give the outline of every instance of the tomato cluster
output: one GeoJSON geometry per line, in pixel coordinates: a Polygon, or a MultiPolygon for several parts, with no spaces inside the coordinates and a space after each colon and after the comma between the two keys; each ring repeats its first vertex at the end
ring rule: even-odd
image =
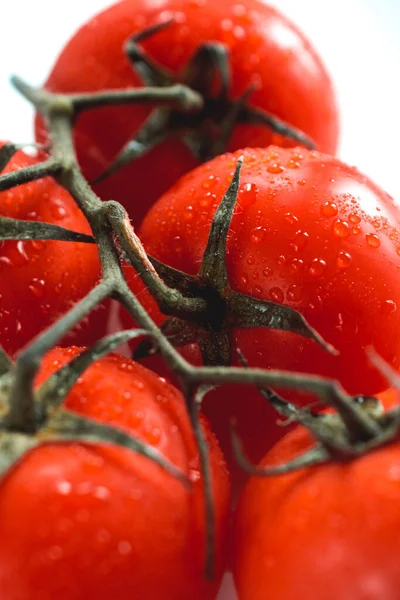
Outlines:
{"type": "Polygon", "coordinates": [[[39,95],[20,83],[16,85],[37,105],[35,156],[5,141],[0,146],[0,597],[5,600],[80,600],[86,597],[147,600],[215,600],[224,571],[231,568],[240,600],[312,598],[316,600],[397,598],[400,581],[397,563],[399,512],[398,397],[395,374],[400,368],[400,211],[396,202],[366,176],[336,157],[340,120],[331,81],[316,51],[294,24],[276,10],[258,0],[123,0],[91,19],[65,46],[39,95]],[[204,389],[192,375],[224,366],[227,384],[204,389]],[[145,339],[135,334],[119,337],[122,330],[143,326],[142,314],[158,333],[145,339]],[[116,340],[131,341],[124,354],[110,354],[116,340]],[[149,87],[148,100],[138,105],[134,90],[149,87]],[[256,384],[264,374],[276,375],[276,385],[256,384]],[[254,374],[254,386],[244,385],[239,375],[254,374]]]}

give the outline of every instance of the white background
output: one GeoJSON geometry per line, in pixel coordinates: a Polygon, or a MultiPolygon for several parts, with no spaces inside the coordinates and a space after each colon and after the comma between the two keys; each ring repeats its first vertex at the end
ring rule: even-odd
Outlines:
{"type": "MultiPolygon", "coordinates": [[[[326,64],[336,85],[342,116],[342,133],[340,155],[346,161],[357,166],[400,201],[400,71],[398,67],[400,56],[400,0],[271,0],[303,29],[320,53],[326,64]]],[[[5,4],[1,13],[0,56],[0,138],[23,142],[32,140],[32,111],[9,86],[8,77],[13,71],[34,84],[40,84],[45,78],[58,52],[77,27],[95,13],[110,4],[110,0],[85,0],[65,2],[54,0],[2,0],[5,4]]],[[[232,594],[227,591],[225,598],[232,599],[232,594]]]]}

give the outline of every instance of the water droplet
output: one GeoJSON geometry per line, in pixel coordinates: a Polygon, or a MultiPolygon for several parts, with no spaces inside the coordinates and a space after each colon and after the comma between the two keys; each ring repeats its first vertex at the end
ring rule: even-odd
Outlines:
{"type": "Polygon", "coordinates": [[[269,277],[273,275],[274,272],[272,268],[268,266],[263,269],[263,274],[265,277],[269,277]]]}
{"type": "Polygon", "coordinates": [[[298,223],[298,218],[291,213],[289,212],[284,215],[285,219],[290,225],[294,225],[298,223]]]}
{"type": "Polygon", "coordinates": [[[53,561],[59,560],[63,555],[63,550],[61,546],[53,546],[48,550],[47,554],[48,558],[53,561]]]}
{"type": "Polygon", "coordinates": [[[267,231],[264,227],[260,226],[253,229],[251,233],[251,238],[252,242],[256,244],[261,243],[264,239],[266,235],[267,231]]]}
{"type": "Polygon", "coordinates": [[[295,302],[297,302],[301,300],[302,294],[302,289],[300,286],[293,284],[288,288],[287,293],[287,297],[288,301],[295,302]]]}
{"type": "Polygon", "coordinates": [[[245,36],[245,30],[242,26],[238,25],[236,25],[233,29],[233,33],[235,37],[235,38],[240,40],[244,38],[245,36]]]}
{"type": "Polygon", "coordinates": [[[267,171],[272,174],[277,174],[282,173],[285,169],[283,166],[278,163],[273,163],[267,167],[267,171]]]}
{"type": "Polygon", "coordinates": [[[296,273],[301,272],[304,268],[304,261],[300,259],[295,258],[291,260],[290,269],[292,273],[296,273]]]}
{"type": "Polygon", "coordinates": [[[57,201],[56,201],[52,204],[50,209],[53,217],[58,220],[63,220],[68,216],[68,212],[65,207],[61,202],[57,201]]]}
{"type": "Polygon", "coordinates": [[[34,277],[28,287],[31,292],[37,297],[42,297],[44,293],[44,291],[45,281],[41,279],[35,278],[34,277]]]}
{"type": "Polygon", "coordinates": [[[345,221],[338,219],[332,224],[333,233],[336,237],[343,238],[347,238],[350,234],[350,229],[349,224],[345,221]]]}
{"type": "Polygon", "coordinates": [[[290,158],[286,164],[287,168],[294,169],[300,168],[300,163],[292,158],[291,160],[290,158]]]}
{"type": "Polygon", "coordinates": [[[397,311],[397,305],[395,301],[391,300],[387,300],[382,303],[381,308],[381,312],[383,315],[387,315],[392,314],[397,311]]]}
{"type": "Polygon", "coordinates": [[[221,26],[224,31],[228,31],[232,30],[233,26],[233,24],[232,20],[228,19],[224,19],[221,23],[221,26]]]}
{"type": "Polygon", "coordinates": [[[67,481],[61,481],[56,483],[56,488],[59,493],[63,495],[68,495],[71,493],[72,487],[71,483],[67,481]]]}
{"type": "Polygon", "coordinates": [[[359,224],[361,222],[361,218],[356,214],[355,213],[351,213],[348,218],[349,218],[349,221],[354,224],[359,224]]]}
{"type": "Polygon", "coordinates": [[[299,179],[301,180],[297,180],[299,181],[297,182],[299,186],[304,186],[306,183],[307,182],[303,179],[299,179]]]}
{"type": "Polygon", "coordinates": [[[262,288],[260,286],[256,285],[254,289],[254,292],[259,295],[263,294],[262,293],[262,288]]]}
{"type": "Polygon", "coordinates": [[[215,186],[215,185],[219,180],[220,179],[214,176],[216,175],[210,174],[207,179],[203,181],[202,186],[205,189],[209,189],[215,186]]]}
{"type": "Polygon", "coordinates": [[[193,206],[188,206],[185,208],[184,215],[184,220],[188,221],[193,219],[194,214],[193,211],[193,206]]]}
{"type": "Polygon", "coordinates": [[[357,235],[361,233],[361,228],[357,226],[356,226],[351,229],[353,230],[351,230],[354,235],[357,235]]]}
{"type": "Polygon", "coordinates": [[[381,223],[379,221],[375,220],[372,224],[375,229],[380,229],[381,225],[381,223]]]}
{"type": "Polygon", "coordinates": [[[275,302],[279,303],[283,302],[284,298],[284,295],[282,290],[278,287],[272,287],[269,292],[269,295],[271,299],[275,302]]]}
{"type": "Polygon", "coordinates": [[[255,259],[253,255],[249,255],[247,258],[247,264],[251,266],[255,264],[255,259]]]}
{"type": "Polygon", "coordinates": [[[320,210],[321,215],[327,218],[329,218],[337,215],[338,213],[338,209],[336,204],[332,202],[325,202],[325,203],[321,205],[320,210]]]}
{"type": "Polygon", "coordinates": [[[287,261],[286,257],[284,255],[280,255],[277,259],[277,264],[281,266],[285,265],[287,261]]]}
{"type": "Polygon", "coordinates": [[[316,258],[312,260],[309,270],[309,274],[314,277],[319,277],[325,272],[327,265],[325,261],[322,259],[316,258]]]}
{"type": "Polygon", "coordinates": [[[368,245],[373,248],[378,248],[380,245],[380,240],[378,235],[376,234],[372,234],[368,233],[367,235],[366,233],[366,240],[368,245]]]}
{"type": "Polygon", "coordinates": [[[107,488],[103,486],[97,486],[94,491],[93,494],[96,498],[104,500],[110,497],[110,490],[107,488]]]}
{"type": "Polygon", "coordinates": [[[201,474],[199,470],[197,469],[190,469],[189,474],[189,480],[193,483],[195,483],[201,479],[201,474]]]}
{"type": "Polygon", "coordinates": [[[307,232],[304,232],[300,230],[296,232],[296,234],[294,240],[289,244],[292,249],[296,252],[301,251],[305,248],[308,242],[309,236],[307,232]]]}
{"type": "Polygon", "coordinates": [[[345,269],[349,267],[352,261],[352,258],[350,254],[344,251],[340,251],[337,257],[337,261],[336,261],[338,268],[343,269],[345,269]]]}
{"type": "Polygon", "coordinates": [[[123,555],[127,555],[131,553],[132,549],[132,546],[130,542],[125,540],[118,542],[118,550],[119,554],[123,555]]]}

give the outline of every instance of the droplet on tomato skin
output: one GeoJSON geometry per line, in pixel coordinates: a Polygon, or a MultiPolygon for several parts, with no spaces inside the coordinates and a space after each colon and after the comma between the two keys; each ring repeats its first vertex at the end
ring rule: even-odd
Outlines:
{"type": "Polygon", "coordinates": [[[298,273],[303,271],[305,265],[303,260],[295,258],[293,258],[290,265],[290,269],[292,273],[298,273]]]}
{"type": "Polygon", "coordinates": [[[277,259],[277,261],[276,261],[279,266],[282,266],[286,264],[287,263],[287,259],[284,255],[280,255],[277,259]]]}
{"type": "Polygon", "coordinates": [[[123,540],[118,543],[118,551],[120,555],[124,556],[129,555],[132,551],[132,546],[130,542],[126,540],[123,540]]]}
{"type": "Polygon", "coordinates": [[[260,226],[255,228],[254,228],[251,233],[251,241],[256,244],[260,243],[264,240],[267,233],[265,227],[260,226]]]}
{"type": "Polygon", "coordinates": [[[378,248],[380,245],[380,240],[378,235],[377,234],[373,234],[370,233],[366,234],[366,241],[368,245],[369,246],[373,248],[378,248]]]}
{"type": "Polygon", "coordinates": [[[338,219],[333,223],[332,228],[332,230],[335,237],[343,238],[347,238],[350,234],[350,228],[348,223],[347,222],[340,219],[338,219]]]}
{"type": "Polygon", "coordinates": [[[300,163],[292,158],[287,161],[286,166],[287,168],[294,169],[300,168],[300,163]]]}
{"type": "Polygon", "coordinates": [[[345,269],[347,268],[351,265],[352,261],[352,257],[349,253],[344,251],[340,251],[337,257],[336,263],[339,269],[345,269]]]}
{"type": "Polygon", "coordinates": [[[391,300],[385,300],[381,305],[381,314],[384,315],[389,315],[395,313],[397,310],[397,305],[395,301],[391,300]]]}
{"type": "Polygon", "coordinates": [[[356,226],[352,228],[351,232],[355,235],[359,235],[361,232],[361,228],[357,226],[356,226]]]}
{"type": "Polygon", "coordinates": [[[268,266],[263,269],[263,275],[266,277],[271,277],[273,275],[274,271],[271,267],[268,266]]]}
{"type": "Polygon", "coordinates": [[[302,186],[306,185],[306,180],[302,179],[298,180],[297,184],[300,186],[302,186]]]}
{"type": "Polygon", "coordinates": [[[255,259],[253,255],[249,255],[247,258],[247,264],[251,266],[255,264],[255,259]]]}
{"type": "Polygon", "coordinates": [[[72,485],[70,482],[66,481],[60,481],[56,483],[56,488],[59,494],[64,495],[68,495],[71,493],[72,489],[72,485]]]}
{"type": "Polygon", "coordinates": [[[291,225],[296,225],[298,222],[298,218],[294,215],[291,213],[289,212],[284,215],[286,222],[290,224],[291,225]]]}
{"type": "Polygon", "coordinates": [[[303,251],[306,246],[308,242],[309,238],[308,232],[304,232],[300,230],[298,231],[297,231],[295,236],[293,240],[289,245],[292,250],[296,252],[303,251]]]}
{"type": "Polygon", "coordinates": [[[55,201],[54,201],[50,207],[51,213],[54,218],[58,220],[63,220],[68,216],[68,212],[61,202],[55,201]]]}
{"type": "Polygon", "coordinates": [[[281,164],[277,163],[273,163],[267,167],[267,171],[272,174],[277,174],[281,173],[286,169],[281,164]]]}
{"type": "Polygon", "coordinates": [[[45,282],[43,279],[33,278],[28,288],[36,297],[42,297],[44,293],[44,290],[45,282]]]}
{"type": "Polygon", "coordinates": [[[299,286],[294,284],[290,286],[289,287],[287,291],[287,300],[293,302],[297,302],[301,300],[302,294],[302,288],[299,286]]]}
{"type": "Polygon", "coordinates": [[[316,258],[314,259],[313,259],[309,268],[309,274],[313,277],[320,277],[325,272],[327,265],[326,261],[322,259],[316,258]]]}
{"type": "Polygon", "coordinates": [[[350,222],[354,224],[358,224],[361,222],[361,218],[356,214],[354,213],[350,213],[348,217],[350,222]]]}
{"type": "Polygon", "coordinates": [[[277,287],[272,287],[269,292],[269,295],[271,299],[275,302],[279,303],[283,302],[284,298],[284,294],[281,288],[277,287]]]}
{"type": "Polygon", "coordinates": [[[325,203],[321,205],[320,210],[321,215],[324,217],[329,218],[337,215],[338,213],[338,209],[336,204],[332,202],[325,202],[325,203]]]}

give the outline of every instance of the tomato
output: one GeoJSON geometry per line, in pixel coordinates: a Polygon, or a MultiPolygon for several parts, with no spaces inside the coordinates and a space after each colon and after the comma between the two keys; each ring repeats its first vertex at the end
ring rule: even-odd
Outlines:
{"type": "MultiPolygon", "coordinates": [[[[400,446],[398,440],[350,462],[335,462],[269,478],[252,477],[245,488],[236,513],[234,529],[234,574],[239,600],[263,600],[267,597],[288,600],[298,598],[358,600],[374,599],[391,600],[397,598],[400,581],[397,558],[400,547],[399,537],[393,534],[400,526],[398,506],[400,499],[399,472],[400,446]]],[[[301,454],[315,443],[309,433],[300,425],[280,441],[265,457],[260,464],[264,466],[281,464],[301,454]]],[[[393,401],[393,391],[392,398],[381,400],[388,409],[393,401]]]]}
{"type": "MultiPolygon", "coordinates": [[[[0,590],[2,598],[41,600],[55,598],[62,600],[80,600],[87,597],[125,599],[129,597],[150,600],[160,598],[160,589],[164,599],[215,598],[222,568],[223,535],[227,514],[229,489],[227,472],[218,446],[204,422],[203,429],[209,444],[213,475],[217,534],[217,577],[212,583],[204,581],[203,572],[204,548],[204,505],[198,453],[182,397],[178,390],[143,367],[117,355],[110,355],[91,366],[69,392],[65,404],[69,410],[125,430],[154,447],[190,477],[194,487],[187,488],[148,459],[128,450],[103,444],[49,443],[29,452],[0,485],[0,509],[2,532],[0,547],[0,590]]],[[[36,384],[43,382],[55,371],[81,352],[81,348],[54,349],[45,357],[36,384]]]]}
{"type": "MultiPolygon", "coordinates": [[[[100,262],[96,246],[85,243],[54,241],[19,241],[0,241],[0,344],[9,354],[14,354],[32,338],[49,325],[89,292],[100,278],[100,262]]],[[[47,177],[0,193],[0,216],[33,221],[43,221],[85,234],[91,234],[90,226],[70,195],[50,177],[47,177]]],[[[105,308],[93,312],[75,331],[74,340],[88,343],[105,333],[105,308]]],[[[5,174],[34,164],[39,160],[19,150],[1,173],[5,174]]]]}
{"type": "MultiPolygon", "coordinates": [[[[237,3],[229,0],[126,0],[112,6],[92,19],[78,31],[63,50],[45,84],[46,89],[55,92],[92,92],[108,89],[143,85],[124,53],[124,44],[133,35],[153,24],[173,18],[175,22],[142,43],[143,47],[150,57],[182,80],[182,71],[199,46],[207,42],[221,42],[229,52],[232,77],[231,98],[238,98],[251,84],[256,87],[250,98],[251,104],[275,115],[301,130],[313,139],[320,150],[333,153],[337,147],[338,129],[338,116],[331,82],[320,59],[308,41],[289,20],[273,8],[257,0],[243,0],[237,3]]],[[[113,199],[122,202],[129,211],[134,223],[138,224],[152,203],[182,175],[196,166],[197,160],[179,139],[170,139],[94,188],[103,199],[113,199]]],[[[76,146],[84,174],[91,180],[101,174],[143,123],[151,110],[144,106],[119,106],[93,110],[80,116],[76,126],[76,146]]],[[[236,127],[227,149],[233,150],[247,146],[265,146],[271,143],[282,145],[293,144],[265,127],[243,124],[236,127]]],[[[37,138],[42,141],[46,138],[41,119],[37,123],[37,138]]],[[[224,112],[215,119],[215,126],[225,116],[224,112]]]]}
{"type": "MultiPolygon", "coordinates": [[[[260,299],[284,304],[300,311],[311,325],[340,352],[339,356],[330,355],[311,339],[302,338],[292,332],[255,328],[233,330],[233,346],[241,350],[251,366],[318,374],[339,380],[349,393],[369,395],[386,388],[386,381],[370,364],[364,350],[370,345],[398,370],[400,363],[400,303],[399,212],[392,199],[365,176],[331,156],[303,150],[271,147],[267,149],[248,149],[220,156],[186,175],[156,203],[145,218],[139,233],[147,252],[162,262],[191,275],[198,275],[213,216],[231,180],[238,157],[244,155],[238,199],[228,236],[226,258],[229,283],[234,290],[260,299]]],[[[282,428],[277,428],[274,413],[257,392],[237,386],[212,392],[207,400],[207,412],[215,429],[229,446],[229,415],[238,417],[240,433],[253,460],[260,459],[273,441],[282,434],[282,428]]],[[[132,269],[126,268],[129,285],[140,294],[140,299],[160,324],[164,320],[132,269]]],[[[200,359],[193,346],[182,352],[197,365],[200,359]]],[[[297,401],[305,401],[296,393],[297,401]]]]}

